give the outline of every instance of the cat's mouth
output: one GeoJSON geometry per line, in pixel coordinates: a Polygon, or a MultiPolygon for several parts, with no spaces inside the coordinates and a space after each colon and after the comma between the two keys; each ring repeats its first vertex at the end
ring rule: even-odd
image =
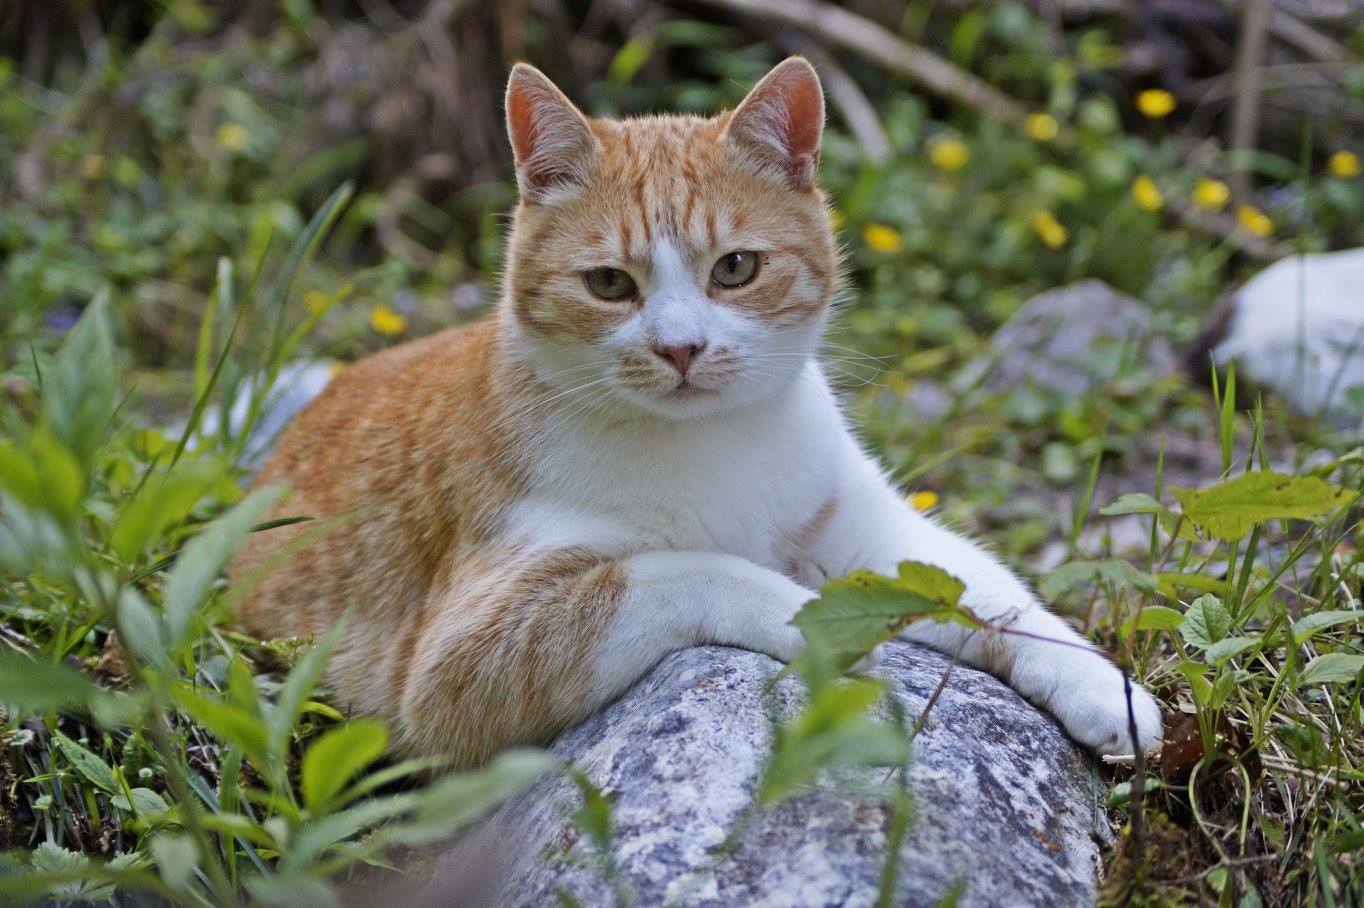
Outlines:
{"type": "Polygon", "coordinates": [[[719,393],[719,389],[700,386],[685,378],[663,395],[668,399],[685,400],[712,395],[719,393]]]}

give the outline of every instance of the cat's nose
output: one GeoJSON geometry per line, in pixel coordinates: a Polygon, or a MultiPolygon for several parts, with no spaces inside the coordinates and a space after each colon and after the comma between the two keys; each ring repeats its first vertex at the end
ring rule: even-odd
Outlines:
{"type": "Polygon", "coordinates": [[[671,362],[681,376],[685,377],[691,365],[705,348],[705,342],[698,344],[671,346],[658,344],[654,344],[652,348],[656,355],[665,360],[671,362]]]}

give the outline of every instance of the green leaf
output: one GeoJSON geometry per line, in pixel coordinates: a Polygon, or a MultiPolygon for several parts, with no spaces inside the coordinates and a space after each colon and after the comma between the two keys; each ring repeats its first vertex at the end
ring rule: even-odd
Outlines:
{"type": "Polygon", "coordinates": [[[43,421],[81,463],[88,463],[95,450],[103,441],[111,423],[116,405],[117,377],[115,370],[112,336],[108,315],[109,293],[103,289],[85,309],[80,319],[67,335],[44,374],[42,405],[43,421]]]}
{"type": "Polygon", "coordinates": [[[1181,636],[1191,645],[1200,649],[1207,649],[1230,633],[1232,622],[1230,615],[1218,598],[1210,594],[1205,594],[1192,603],[1180,627],[1181,636]]]}
{"type": "Polygon", "coordinates": [[[1180,612],[1168,607],[1156,605],[1146,605],[1128,618],[1123,627],[1124,635],[1135,629],[1142,630],[1174,630],[1180,627],[1184,619],[1184,615],[1180,612]]]}
{"type": "Polygon", "coordinates": [[[1308,519],[1325,515],[1353,501],[1356,494],[1313,476],[1293,476],[1270,471],[1260,471],[1237,476],[1205,489],[1170,489],[1180,502],[1187,518],[1216,538],[1231,541],[1239,540],[1255,526],[1274,519],[1308,519]]]}
{"type": "Polygon", "coordinates": [[[101,789],[110,794],[121,793],[121,788],[113,771],[100,757],[58,731],[53,731],[53,737],[61,753],[78,773],[101,789]]]}
{"type": "Polygon", "coordinates": [[[1205,653],[1205,660],[1215,666],[1221,666],[1233,657],[1261,644],[1261,639],[1257,636],[1236,636],[1222,639],[1208,647],[1205,653]]]}
{"type": "Polygon", "coordinates": [[[1038,586],[1040,594],[1048,601],[1053,601],[1065,592],[1087,584],[1104,582],[1119,588],[1132,588],[1149,593],[1156,593],[1156,580],[1150,575],[1139,571],[1130,563],[1121,559],[1102,559],[1072,561],[1059,566],[1042,578],[1038,586]]]}
{"type": "Polygon", "coordinates": [[[900,564],[895,578],[860,569],[825,584],[817,597],[806,604],[791,622],[802,632],[810,646],[831,654],[844,665],[850,664],[918,619],[953,620],[968,624],[979,624],[958,602],[965,588],[962,582],[936,566],[908,561],[900,564]]]}
{"type": "Polygon", "coordinates": [[[327,662],[344,629],[344,616],[299,660],[282,683],[274,706],[267,713],[270,752],[282,760],[287,749],[290,734],[300,715],[304,703],[309,697],[320,678],[327,662]]]}
{"type": "Polygon", "coordinates": [[[269,768],[267,732],[264,722],[246,709],[198,694],[186,686],[172,689],[172,696],[178,707],[197,723],[203,726],[221,740],[239,747],[252,762],[263,772],[269,768]]]}
{"type": "Polygon", "coordinates": [[[255,491],[192,538],[182,549],[166,579],[163,597],[164,612],[172,647],[182,642],[190,627],[193,616],[209,594],[213,584],[253,527],[279,498],[284,489],[275,487],[255,491]]]}
{"type": "Polygon", "coordinates": [[[217,478],[201,469],[187,470],[183,468],[178,471],[150,480],[124,508],[111,532],[110,545],[125,565],[131,565],[149,545],[157,541],[167,527],[183,521],[217,478]]]}
{"type": "Polygon", "coordinates": [[[1098,511],[1103,516],[1116,516],[1138,514],[1163,514],[1171,510],[1149,495],[1144,493],[1131,493],[1121,496],[1118,500],[1098,511]]]}
{"type": "Polygon", "coordinates": [[[120,596],[118,607],[118,628],[126,644],[141,658],[150,665],[160,666],[165,664],[167,657],[167,640],[164,624],[141,594],[134,587],[126,587],[120,596]]]}
{"type": "Polygon", "coordinates": [[[869,711],[886,696],[884,685],[873,679],[852,679],[825,686],[812,694],[808,707],[791,721],[778,726],[773,753],[760,787],[761,802],[770,805],[813,782],[819,771],[826,768],[873,765],[884,766],[897,765],[908,758],[908,739],[904,728],[897,724],[873,719],[869,711]]]}
{"type": "Polygon", "coordinates": [[[1341,610],[1311,613],[1294,622],[1292,629],[1294,645],[1300,645],[1319,632],[1334,626],[1364,620],[1364,611],[1341,610]]]}
{"type": "Polygon", "coordinates": [[[156,835],[151,838],[150,849],[162,878],[169,888],[179,891],[184,887],[198,864],[198,851],[193,841],[188,835],[156,835]]]}
{"type": "Polygon", "coordinates": [[[80,706],[88,706],[102,696],[102,692],[78,672],[64,665],[40,662],[8,649],[0,649],[0,702],[12,704],[25,711],[36,712],[80,706]]]}
{"type": "Polygon", "coordinates": [[[383,754],[388,744],[387,728],[377,720],[361,718],[326,732],[310,745],[302,760],[301,783],[305,804],[315,811],[320,811],[359,772],[367,767],[383,754]]]}
{"type": "Polygon", "coordinates": [[[1354,680],[1364,668],[1364,655],[1340,653],[1327,653],[1312,659],[1303,669],[1297,680],[1299,686],[1328,683],[1348,683],[1354,680]]]}
{"type": "Polygon", "coordinates": [[[112,799],[117,806],[138,816],[149,816],[153,817],[167,812],[170,807],[161,795],[155,791],[144,787],[137,787],[130,789],[131,800],[120,793],[115,795],[112,799]]]}

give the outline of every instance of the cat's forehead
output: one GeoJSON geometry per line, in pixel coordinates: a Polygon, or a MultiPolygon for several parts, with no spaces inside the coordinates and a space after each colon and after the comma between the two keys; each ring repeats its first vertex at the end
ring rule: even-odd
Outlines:
{"type": "Polygon", "coordinates": [[[628,255],[641,255],[663,236],[683,247],[697,248],[712,246],[752,219],[747,214],[766,192],[766,181],[756,177],[722,138],[728,112],[714,117],[671,115],[591,122],[601,150],[587,208],[593,223],[585,235],[590,245],[611,247],[628,255]]]}

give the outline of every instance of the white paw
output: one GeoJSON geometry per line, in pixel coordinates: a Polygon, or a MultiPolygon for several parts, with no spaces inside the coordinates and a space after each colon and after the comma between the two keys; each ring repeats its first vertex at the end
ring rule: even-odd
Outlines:
{"type": "MultiPolygon", "coordinates": [[[[1162,718],[1160,708],[1150,694],[1133,681],[1130,691],[1130,710],[1121,672],[1105,658],[1095,653],[1065,660],[1068,664],[1054,667],[1042,690],[1030,698],[1051,712],[1072,737],[1100,755],[1132,755],[1134,751],[1131,729],[1134,720],[1136,731],[1136,747],[1145,752],[1157,747],[1162,741],[1162,718]]],[[[1043,682],[1040,672],[1031,676],[1034,682],[1043,682]]],[[[1019,690],[1027,696],[1031,692],[1019,690]]]]}

